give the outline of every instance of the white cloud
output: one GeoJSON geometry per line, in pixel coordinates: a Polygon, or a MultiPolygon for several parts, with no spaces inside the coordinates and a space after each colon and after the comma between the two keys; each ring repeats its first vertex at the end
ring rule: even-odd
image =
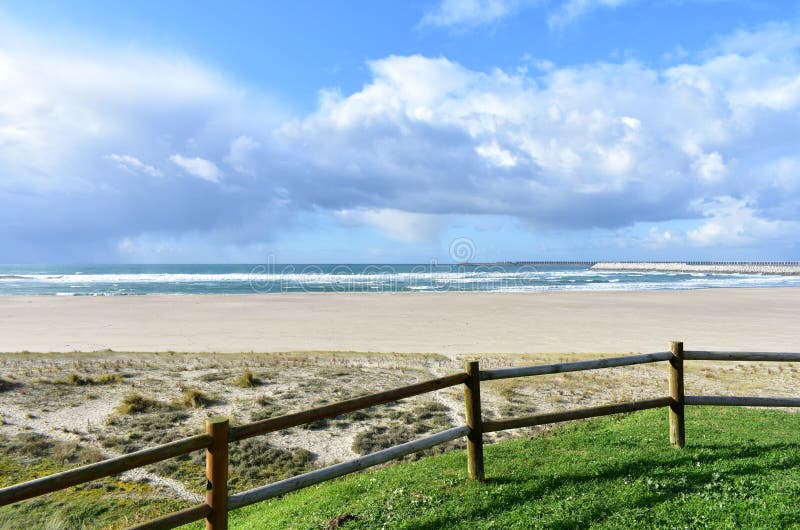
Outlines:
{"type": "Polygon", "coordinates": [[[604,8],[615,8],[631,2],[633,0],[567,0],[548,16],[548,25],[551,30],[555,30],[562,29],[566,26],[574,22],[581,17],[597,9],[604,8]]]}
{"type": "Polygon", "coordinates": [[[170,156],[170,160],[188,174],[195,177],[211,182],[219,183],[222,176],[221,171],[214,162],[198,157],[185,157],[179,154],[174,154],[170,156]]]}
{"type": "MultiPolygon", "coordinates": [[[[187,57],[171,54],[73,41],[69,45],[23,32],[0,22],[0,167],[3,171],[0,188],[22,186],[43,191],[90,190],[105,186],[117,186],[115,175],[97,171],[96,162],[111,153],[121,157],[137,153],[130,159],[108,159],[135,172],[153,172],[131,160],[148,161],[163,160],[173,153],[183,151],[192,140],[200,150],[212,149],[217,153],[220,140],[229,141],[233,130],[240,135],[274,125],[283,115],[268,94],[256,93],[229,80],[219,73],[187,57]]],[[[151,163],[144,164],[165,174],[167,169],[151,163]]]]}
{"type": "Polygon", "coordinates": [[[765,56],[784,55],[787,51],[800,48],[800,35],[796,23],[786,22],[771,22],[756,28],[740,29],[732,33],[719,36],[715,45],[707,53],[715,55],[726,55],[733,54],[738,55],[761,54],[765,56]]]}
{"type": "Polygon", "coordinates": [[[442,225],[442,221],[439,216],[409,212],[392,209],[363,209],[359,210],[337,210],[336,215],[340,222],[346,226],[369,226],[377,229],[392,239],[403,242],[431,241],[438,233],[442,225]]]}
{"type": "MultiPolygon", "coordinates": [[[[337,174],[342,193],[330,189],[323,201],[349,201],[343,194],[360,186],[381,191],[375,195],[363,193],[361,206],[443,212],[509,214],[538,218],[568,218],[567,210],[577,194],[609,197],[637,185],[639,199],[690,178],[689,166],[694,161],[679,149],[683,136],[704,134],[703,115],[691,116],[694,110],[679,93],[671,93],[672,87],[660,81],[658,73],[635,63],[590,65],[574,69],[556,69],[534,79],[498,71],[486,73],[471,71],[444,58],[394,57],[372,62],[373,81],[349,97],[327,98],[314,115],[285,125],[275,134],[275,143],[283,148],[277,158],[292,159],[301,150],[305,169],[321,176],[337,174]],[[691,129],[678,116],[694,120],[691,129]],[[563,214],[551,210],[556,207],[565,209],[563,214]]],[[[704,137],[693,140],[703,146],[704,137]]]]}
{"type": "Polygon", "coordinates": [[[723,180],[727,173],[727,168],[719,152],[715,151],[707,154],[699,154],[695,160],[691,163],[691,167],[700,179],[707,183],[717,183],[723,180]]]}
{"type": "Polygon", "coordinates": [[[111,154],[104,157],[107,159],[116,163],[116,165],[120,168],[133,173],[139,173],[154,177],[159,177],[163,175],[161,171],[155,167],[144,163],[135,157],[129,155],[111,154]]]}
{"type": "Polygon", "coordinates": [[[687,232],[688,239],[693,245],[703,247],[743,247],[752,245],[757,243],[762,244],[796,234],[800,228],[800,222],[794,221],[772,220],[760,216],[754,207],[752,201],[747,199],[738,199],[728,196],[722,196],[711,199],[694,201],[693,207],[709,219],[693,230],[687,232]]]}
{"type": "Polygon", "coordinates": [[[476,146],[476,152],[493,165],[507,168],[517,166],[517,159],[507,150],[501,148],[496,141],[476,146]]]}
{"type": "MultiPolygon", "coordinates": [[[[57,229],[67,224],[87,228],[78,235],[90,247],[154,232],[180,241],[183,233],[215,233],[219,244],[251,245],[281,230],[289,213],[335,212],[342,223],[371,226],[402,242],[431,236],[452,216],[498,215],[519,218],[526,226],[570,229],[619,228],[641,223],[664,225],[674,219],[703,221],[685,240],[695,244],[754,244],[760,236],[796,242],[800,236],[770,223],[784,227],[800,219],[800,177],[797,160],[800,102],[794,94],[800,74],[799,46],[782,27],[730,39],[692,61],[660,69],[633,61],[586,63],[565,67],[554,64],[530,74],[525,68],[473,70],[444,57],[391,56],[368,63],[370,79],[357,91],[323,90],[313,113],[277,120],[267,97],[250,91],[189,60],[151,53],[71,51],[55,45],[42,47],[8,43],[0,32],[0,223],[14,228],[15,241],[38,242],[40,248],[63,248],[57,229]],[[713,214],[714,197],[746,197],[748,201],[731,214],[713,214]],[[33,210],[47,213],[20,225],[18,220],[33,210]],[[168,178],[182,171],[197,178],[168,178]],[[110,171],[104,159],[126,170],[110,171]],[[754,40],[771,43],[753,51],[754,40]],[[200,181],[222,182],[226,186],[208,186],[200,181]],[[135,178],[135,173],[166,178],[135,178]],[[100,214],[108,222],[92,223],[100,214]]],[[[9,248],[9,230],[0,232],[0,249],[9,248]]],[[[683,235],[669,227],[673,240],[683,235]]],[[[666,240],[664,230],[653,235],[666,240]]]]}
{"type": "Polygon", "coordinates": [[[748,88],[744,87],[734,95],[733,104],[744,107],[764,107],[777,111],[790,110],[796,108],[800,102],[800,75],[791,75],[783,77],[773,78],[759,86],[748,88]]]}
{"type": "MultiPolygon", "coordinates": [[[[178,237],[182,232],[218,230],[237,245],[250,243],[238,239],[269,239],[278,224],[272,219],[257,229],[250,225],[267,208],[286,218],[286,208],[276,203],[274,187],[244,190],[237,183],[238,173],[225,178],[226,189],[204,186],[200,179],[168,178],[182,171],[167,160],[174,153],[215,161],[223,158],[228,144],[238,136],[257,136],[285,119],[285,113],[269,94],[254,91],[185,56],[126,47],[38,36],[0,21],[0,224],[9,228],[0,232],[0,260],[107,260],[118,252],[113,242],[129,235],[157,230],[178,237]],[[32,218],[21,214],[34,209],[42,213],[32,218]]],[[[223,170],[202,165],[193,172],[218,181],[223,170]]]]}
{"type": "Polygon", "coordinates": [[[777,188],[785,192],[796,192],[800,191],[800,156],[789,156],[781,156],[778,160],[769,161],[762,170],[763,172],[763,178],[770,182],[777,188]]]}
{"type": "MultiPolygon", "coordinates": [[[[442,0],[434,8],[425,13],[418,26],[430,26],[454,29],[469,29],[494,23],[516,14],[524,8],[534,5],[543,4],[544,0],[442,0]]],[[[549,12],[547,19],[547,23],[550,30],[560,30],[573,23],[580,18],[596,10],[606,8],[616,8],[633,2],[635,0],[564,0],[549,12]]]]}
{"type": "Polygon", "coordinates": [[[443,0],[436,7],[425,14],[420,22],[420,26],[434,26],[448,28],[470,28],[495,22],[500,20],[517,12],[522,5],[531,2],[523,0],[443,0]]]}
{"type": "Polygon", "coordinates": [[[225,161],[233,167],[239,173],[250,176],[256,176],[260,165],[264,162],[258,159],[258,153],[264,148],[259,142],[248,136],[242,135],[234,139],[231,143],[228,154],[225,161]]]}
{"type": "Polygon", "coordinates": [[[658,249],[677,245],[683,242],[683,236],[670,230],[662,229],[656,226],[650,228],[644,243],[646,247],[658,249]]]}
{"type": "Polygon", "coordinates": [[[792,130],[800,119],[800,106],[785,105],[781,114],[741,96],[762,86],[775,86],[800,75],[797,50],[785,50],[773,57],[761,54],[713,55],[701,62],[683,64],[660,70],[634,62],[593,63],[566,68],[555,67],[532,77],[525,72],[473,71],[444,58],[394,56],[371,62],[372,81],[350,95],[327,94],[316,113],[283,125],[273,136],[279,157],[325,180],[336,174],[336,187],[313,197],[314,204],[339,208],[385,208],[432,213],[482,213],[519,216],[540,225],[622,226],[639,221],[656,222],[699,215],[689,204],[699,198],[748,192],[762,209],[769,207],[768,201],[786,201],[767,191],[768,182],[758,175],[766,153],[759,136],[770,135],[770,153],[789,156],[797,149],[791,135],[774,135],[771,131],[792,130]]]}

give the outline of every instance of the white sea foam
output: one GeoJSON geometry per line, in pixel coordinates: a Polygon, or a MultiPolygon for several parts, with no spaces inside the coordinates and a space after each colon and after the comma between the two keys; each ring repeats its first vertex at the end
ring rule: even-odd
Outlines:
{"type": "Polygon", "coordinates": [[[136,283],[187,283],[210,282],[281,282],[316,283],[340,283],[358,281],[363,282],[396,280],[405,281],[422,280],[436,282],[455,282],[468,283],[501,279],[536,279],[536,273],[495,272],[443,272],[409,273],[405,272],[372,274],[363,274],[356,272],[348,274],[313,273],[283,273],[257,274],[236,273],[214,274],[184,274],[180,273],[148,274],[97,274],[51,276],[52,275],[30,275],[11,278],[7,277],[0,277],[0,281],[8,281],[30,280],[47,283],[74,284],[107,283],[113,284],[136,283]]]}
{"type": "Polygon", "coordinates": [[[525,268],[504,270],[500,267],[470,268],[455,267],[450,270],[438,270],[422,267],[417,270],[394,271],[390,265],[351,269],[345,266],[331,268],[286,266],[275,271],[200,273],[165,272],[161,273],[132,273],[12,274],[0,275],[0,294],[54,294],[60,296],[89,295],[119,295],[152,292],[179,294],[198,292],[277,292],[285,290],[344,291],[432,291],[455,290],[510,292],[531,292],[557,290],[575,290],[598,291],[691,289],[722,287],[764,287],[785,286],[800,287],[800,276],[705,272],[693,271],[682,272],[668,271],[617,270],[525,268]]]}

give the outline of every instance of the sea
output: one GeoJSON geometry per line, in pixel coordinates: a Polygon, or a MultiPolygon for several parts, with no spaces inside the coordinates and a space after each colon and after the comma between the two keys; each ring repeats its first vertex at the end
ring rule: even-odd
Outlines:
{"type": "Polygon", "coordinates": [[[462,291],[505,292],[665,290],[749,287],[800,287],[800,276],[744,274],[654,272],[627,271],[621,272],[591,270],[590,265],[561,264],[337,264],[267,264],[182,265],[0,265],[0,295],[90,296],[217,294],[286,293],[311,292],[427,292],[462,291]]]}

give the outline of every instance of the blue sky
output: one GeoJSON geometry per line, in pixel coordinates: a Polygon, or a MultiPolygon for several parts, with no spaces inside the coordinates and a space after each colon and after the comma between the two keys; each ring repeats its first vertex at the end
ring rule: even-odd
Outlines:
{"type": "Polygon", "coordinates": [[[446,0],[438,2],[7,2],[0,4],[0,262],[407,262],[450,261],[450,243],[463,237],[473,241],[477,260],[569,259],[800,259],[800,8],[796,2],[581,0],[446,0]]]}

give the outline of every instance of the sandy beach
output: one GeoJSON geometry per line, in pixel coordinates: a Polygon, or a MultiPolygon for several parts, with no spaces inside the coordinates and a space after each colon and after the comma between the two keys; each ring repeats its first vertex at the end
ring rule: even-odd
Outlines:
{"type": "Polygon", "coordinates": [[[0,296],[0,351],[93,351],[111,349],[118,351],[241,352],[271,352],[296,351],[433,352],[447,354],[548,352],[640,352],[665,350],[670,339],[684,340],[688,349],[800,351],[800,289],[716,289],[685,291],[502,293],[305,293],[301,294],[92,297],[0,296]]]}
{"type": "MultiPolygon", "coordinates": [[[[484,369],[568,361],[589,357],[666,350],[670,339],[683,339],[688,349],[800,351],[800,332],[795,322],[800,311],[800,289],[777,289],[716,289],[689,291],[491,293],[484,292],[347,294],[193,295],[92,297],[0,296],[0,357],[0,450],[25,446],[26,441],[46,439],[59,451],[108,458],[197,433],[207,416],[220,415],[244,423],[453,373],[468,359],[479,358],[484,369]],[[134,414],[127,407],[139,404],[134,414]]],[[[276,432],[235,450],[239,462],[270,452],[275,458],[253,475],[234,470],[238,490],[339,461],[351,459],[397,443],[392,435],[406,441],[464,423],[462,388],[450,388],[313,425],[276,432]],[[418,425],[410,418],[428,418],[418,425]]],[[[487,382],[481,387],[483,413],[492,419],[665,396],[669,389],[665,362],[602,370],[487,382]]],[[[686,369],[686,389],[698,395],[796,396],[800,364],[691,362],[686,369]]],[[[153,465],[140,473],[119,478],[161,498],[199,501],[204,485],[195,479],[196,466],[153,465]]],[[[489,442],[541,431],[538,427],[486,435],[489,442]]]]}

